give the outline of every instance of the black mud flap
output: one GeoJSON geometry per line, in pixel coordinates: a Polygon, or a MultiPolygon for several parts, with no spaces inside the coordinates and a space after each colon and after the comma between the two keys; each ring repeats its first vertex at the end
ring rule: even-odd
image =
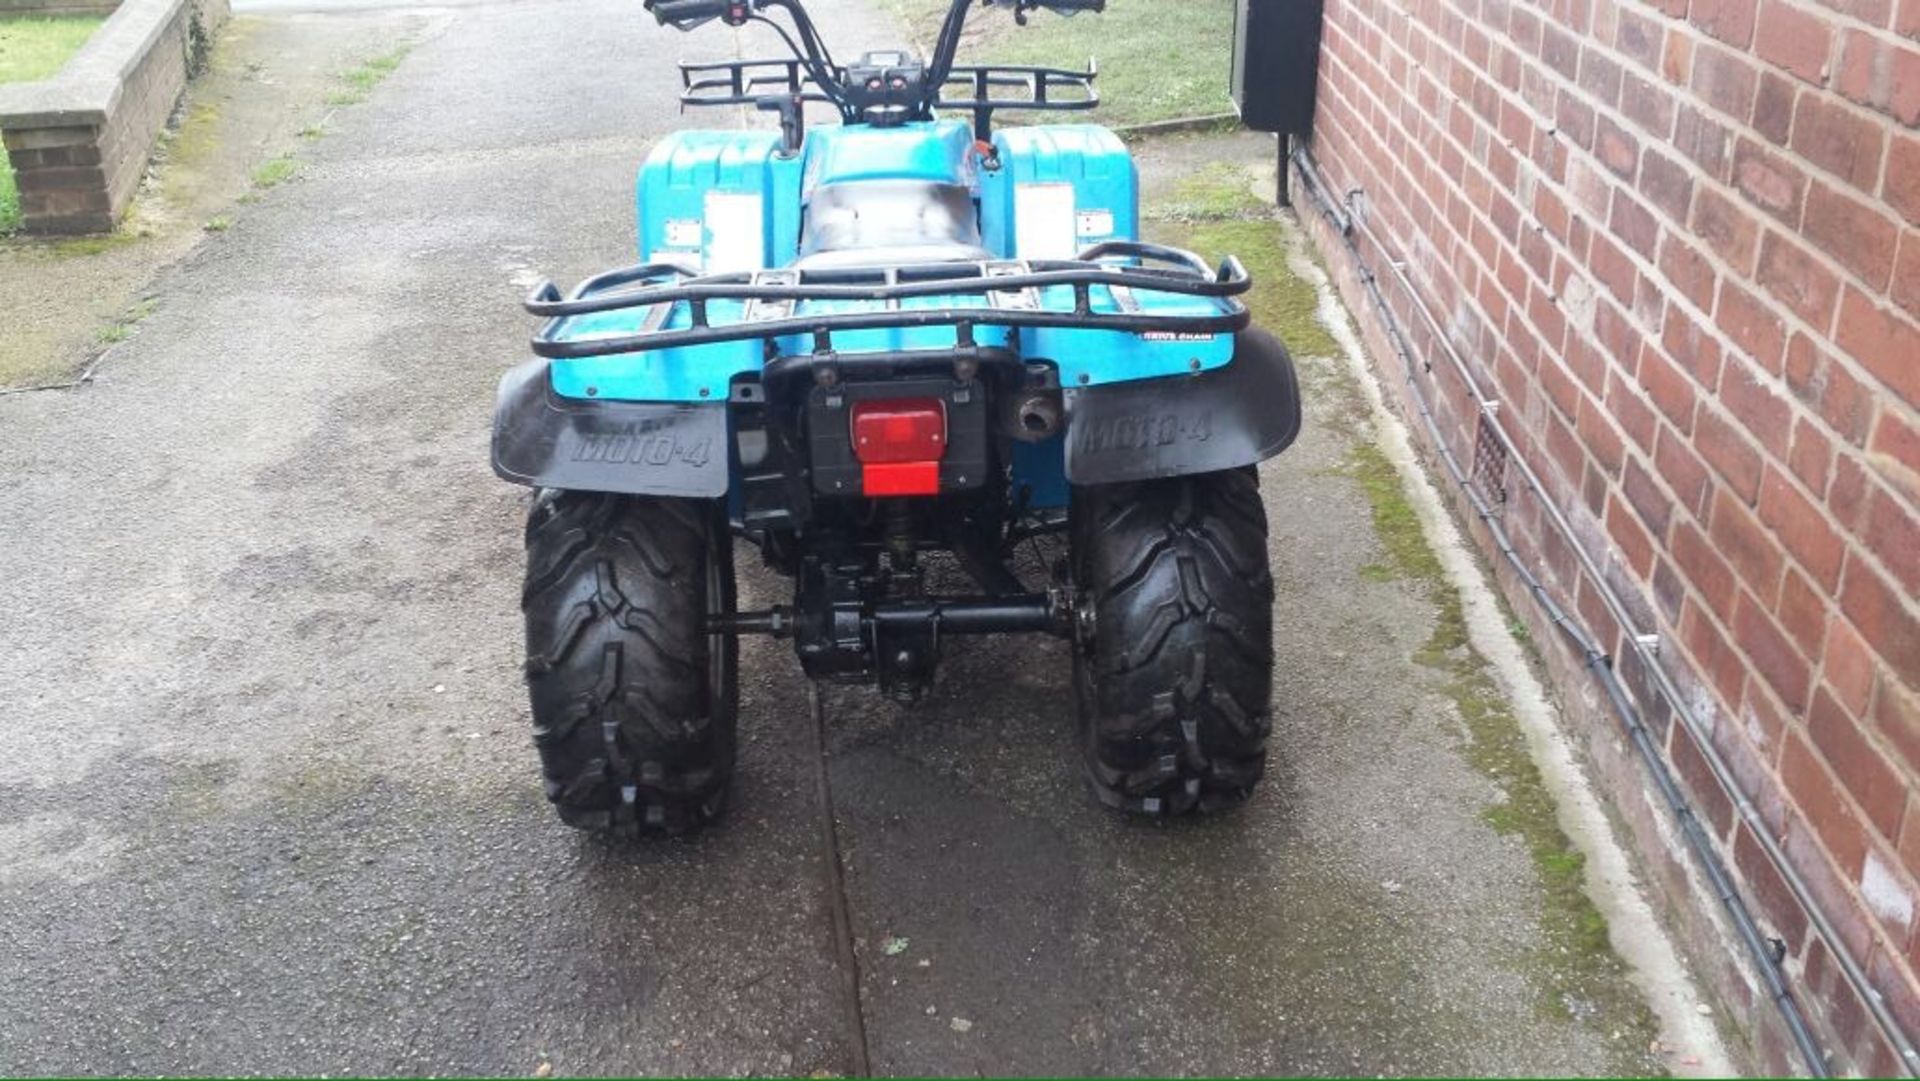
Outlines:
{"type": "Polygon", "coordinates": [[[1222,367],[1194,374],[1066,390],[1064,398],[1067,418],[1066,479],[1075,484],[1104,484],[1210,472],[1253,464],[1280,453],[1296,439],[1303,421],[1297,379],[1292,359],[1277,338],[1254,328],[1237,335],[1234,359],[1222,367]]]}
{"type": "Polygon", "coordinates": [[[508,481],[539,487],[634,494],[708,498],[725,495],[730,480],[725,403],[657,403],[563,398],[552,391],[546,360],[528,360],[507,372],[499,387],[492,442],[494,472],[508,481]]]}

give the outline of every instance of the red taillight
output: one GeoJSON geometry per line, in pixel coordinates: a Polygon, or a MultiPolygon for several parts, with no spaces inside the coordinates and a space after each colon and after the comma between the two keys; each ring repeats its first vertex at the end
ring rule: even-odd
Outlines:
{"type": "Polygon", "coordinates": [[[935,397],[861,401],[854,404],[851,417],[851,431],[855,454],[863,467],[863,488],[866,495],[934,495],[939,493],[939,460],[944,456],[947,440],[944,403],[935,397]]]}

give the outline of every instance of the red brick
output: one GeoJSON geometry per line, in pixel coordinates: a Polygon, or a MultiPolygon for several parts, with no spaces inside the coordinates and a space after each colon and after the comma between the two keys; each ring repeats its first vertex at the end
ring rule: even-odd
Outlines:
{"type": "Polygon", "coordinates": [[[1598,49],[1588,46],[1582,50],[1578,83],[1593,101],[1609,106],[1614,105],[1618,101],[1622,70],[1619,64],[1598,49]]]}
{"type": "Polygon", "coordinates": [[[1906,760],[1909,769],[1920,768],[1920,689],[1904,684],[1897,678],[1881,679],[1872,714],[1874,725],[1906,760]]]}
{"type": "Polygon", "coordinates": [[[1686,169],[1678,162],[1648,146],[1643,152],[1639,191],[1670,220],[1680,223],[1686,222],[1691,202],[1693,181],[1686,169]]]}
{"type": "Polygon", "coordinates": [[[1880,174],[1880,166],[1887,142],[1887,126],[1823,95],[1809,92],[1800,95],[1791,140],[1792,149],[1817,166],[1845,180],[1863,192],[1871,192],[1880,174]]]}
{"type": "Polygon", "coordinates": [[[1752,40],[1755,28],[1756,6],[1751,0],[1692,0],[1687,20],[1707,34],[1736,48],[1745,49],[1752,40]]]}
{"type": "Polygon", "coordinates": [[[1825,685],[1850,715],[1864,716],[1873,687],[1874,675],[1873,661],[1866,644],[1848,622],[1836,614],[1829,618],[1821,671],[1825,685]]]}
{"type": "MultiPolygon", "coordinates": [[[[1910,39],[1920,40],[1920,0],[1900,0],[1897,17],[1894,26],[1895,31],[1910,39]]],[[[1862,14],[1864,20],[1882,26],[1885,22],[1885,9],[1888,0],[1858,0],[1863,3],[1873,3],[1880,13],[1877,18],[1862,14]]]]}
{"type": "Polygon", "coordinates": [[[1755,205],[1790,227],[1798,225],[1806,183],[1805,173],[1789,159],[1750,139],[1740,138],[1735,145],[1732,177],[1734,186],[1755,205]]]}
{"type": "Polygon", "coordinates": [[[1788,708],[1797,712],[1805,709],[1808,699],[1810,676],[1809,664],[1798,648],[1779,628],[1767,613],[1765,603],[1755,600],[1752,595],[1743,591],[1736,606],[1733,628],[1738,646],[1752,663],[1755,672],[1771,686],[1788,708]]]}
{"type": "Polygon", "coordinates": [[[1733,822],[1733,805],[1718,783],[1698,745],[1685,725],[1672,725],[1667,740],[1669,756],[1694,801],[1717,837],[1724,837],[1733,822]]]}
{"type": "Polygon", "coordinates": [[[1576,429],[1596,464],[1610,477],[1617,477],[1623,463],[1624,449],[1622,437],[1605,410],[1590,399],[1582,398],[1576,420],[1576,429]]]}
{"type": "Polygon", "coordinates": [[[1595,111],[1576,89],[1562,88],[1557,95],[1554,112],[1555,130],[1582,149],[1590,149],[1593,145],[1595,118],[1595,111]]]}
{"type": "Polygon", "coordinates": [[[1783,578],[1780,598],[1774,612],[1777,622],[1810,662],[1822,656],[1826,628],[1829,621],[1826,597],[1799,571],[1789,569],[1783,578]]]}
{"type": "Polygon", "coordinates": [[[1868,295],[1849,287],[1842,302],[1836,338],[1841,348],[1910,405],[1920,406],[1920,342],[1920,327],[1899,313],[1878,308],[1868,295]]]}
{"type": "Polygon", "coordinates": [[[1619,98],[1619,108],[1628,119],[1659,140],[1666,141],[1673,131],[1676,106],[1675,96],[1667,87],[1636,72],[1624,72],[1619,98]]]}
{"type": "Polygon", "coordinates": [[[1831,41],[1829,21],[1776,0],[1766,0],[1759,13],[1754,46],[1759,57],[1788,71],[1806,82],[1818,85],[1824,84],[1831,41]]]}
{"type": "Polygon", "coordinates": [[[1782,552],[1764,528],[1737,499],[1722,490],[1714,502],[1709,528],[1709,535],[1719,551],[1740,578],[1749,584],[1765,604],[1770,606],[1778,591],[1778,584],[1782,569],[1782,552]]]}
{"type": "Polygon", "coordinates": [[[1673,502],[1638,458],[1629,458],[1623,471],[1621,491],[1635,512],[1655,539],[1664,541],[1672,518],[1673,502]]]}
{"type": "Polygon", "coordinates": [[[1814,183],[1809,189],[1803,235],[1874,289],[1886,290],[1892,272],[1899,235],[1895,221],[1869,205],[1850,198],[1822,184],[1814,183]]]}
{"type": "Polygon", "coordinates": [[[1597,118],[1594,151],[1601,164],[1615,174],[1630,181],[1636,176],[1639,151],[1639,140],[1603,114],[1597,118]]]}
{"type": "Polygon", "coordinates": [[[1725,116],[1739,122],[1745,122],[1751,115],[1758,79],[1758,70],[1742,56],[1711,45],[1702,44],[1693,51],[1691,86],[1699,98],[1725,116]]]}
{"type": "Polygon", "coordinates": [[[1686,440],[1675,435],[1671,429],[1663,429],[1657,439],[1654,461],[1656,470],[1674,493],[1677,501],[1698,518],[1705,520],[1712,495],[1715,490],[1706,466],[1690,448],[1686,440]]]}
{"type": "Polygon", "coordinates": [[[1768,468],[1762,483],[1759,505],[1760,518],[1778,536],[1788,552],[1829,592],[1836,588],[1845,552],[1844,542],[1828,523],[1825,509],[1806,499],[1778,469],[1768,468]]]}
{"type": "Polygon", "coordinates": [[[1739,700],[1746,678],[1746,666],[1726,634],[1697,604],[1690,600],[1686,603],[1679,628],[1680,638],[1686,653],[1699,668],[1724,701],[1735,702],[1739,700]]]}
{"type": "Polygon", "coordinates": [[[1754,296],[1730,279],[1722,279],[1716,311],[1716,324],[1733,342],[1735,346],[1770,372],[1781,372],[1786,329],[1771,305],[1754,296]]]}
{"type": "Polygon", "coordinates": [[[1871,647],[1896,671],[1908,677],[1920,672],[1920,623],[1906,610],[1904,594],[1858,558],[1848,560],[1840,598],[1841,608],[1871,647]]]}
{"type": "Polygon", "coordinates": [[[1844,32],[1835,87],[1848,98],[1886,113],[1909,127],[1920,125],[1920,51],[1911,44],[1877,38],[1860,30],[1849,29],[1844,32]]]}
{"type": "Polygon", "coordinates": [[[1571,82],[1577,79],[1580,53],[1578,40],[1561,27],[1551,22],[1545,22],[1541,28],[1541,38],[1540,59],[1550,67],[1571,82]]]}
{"type": "Polygon", "coordinates": [[[1664,322],[1661,343],[1668,356],[1702,388],[1710,392],[1717,386],[1720,376],[1722,351],[1717,340],[1712,335],[1707,324],[1686,317],[1677,312],[1664,322]]]}
{"type": "Polygon", "coordinates": [[[1752,214],[1742,205],[1707,187],[1702,187],[1696,192],[1691,223],[1692,231],[1704,240],[1713,251],[1740,272],[1751,271],[1758,244],[1758,225],[1752,214]]]}
{"type": "Polygon", "coordinates": [[[1709,609],[1725,618],[1730,618],[1736,587],[1732,572],[1709,541],[1689,522],[1682,520],[1673,524],[1672,551],[1678,570],[1699,594],[1709,609]]]}
{"type": "Polygon", "coordinates": [[[1911,596],[1920,597],[1920,519],[1897,499],[1883,492],[1876,491],[1868,498],[1864,527],[1861,537],[1869,551],[1875,554],[1911,596]]]}
{"type": "Polygon", "coordinates": [[[1920,506],[1920,430],[1894,410],[1882,411],[1868,445],[1876,470],[1914,505],[1920,506]]]}
{"type": "Polygon", "coordinates": [[[1890,298],[1911,316],[1920,320],[1920,230],[1910,230],[1905,233],[1901,242],[1893,273],[1890,298]]]}
{"type": "Polygon", "coordinates": [[[1815,495],[1825,493],[1832,453],[1830,440],[1817,428],[1805,418],[1796,420],[1788,458],[1789,468],[1815,495]]]}
{"type": "MultiPolygon", "coordinates": [[[[1717,281],[1716,274],[1704,255],[1670,231],[1661,241],[1658,263],[1661,273],[1675,290],[1701,311],[1711,311],[1717,281]]],[[[1645,176],[1653,174],[1655,157],[1650,152],[1646,163],[1645,176]]],[[[1920,242],[1912,245],[1920,253],[1920,242]]]]}
{"type": "Polygon", "coordinates": [[[1885,26],[1896,0],[1817,0],[1826,8],[1844,13],[1876,26],[1885,26]]]}
{"type": "Polygon", "coordinates": [[[1835,474],[1827,494],[1827,505],[1833,517],[1835,526],[1842,531],[1857,533],[1865,517],[1865,510],[1870,494],[1870,482],[1861,464],[1853,456],[1841,456],[1836,460],[1835,474]]]}
{"type": "MultiPolygon", "coordinates": [[[[1830,325],[1840,289],[1839,279],[1829,268],[1800,245],[1778,233],[1770,233],[1763,240],[1758,266],[1758,281],[1770,294],[1803,320],[1817,328],[1824,328],[1830,325]]],[[[1765,363],[1765,355],[1755,354],[1765,363]]],[[[1772,366],[1778,368],[1777,360],[1772,366]]]]}
{"type": "Polygon", "coordinates": [[[1629,7],[1620,11],[1616,25],[1614,45],[1626,57],[1650,71],[1659,71],[1663,42],[1663,29],[1660,22],[1629,7]]]}
{"type": "Polygon", "coordinates": [[[1651,453],[1655,442],[1658,420],[1653,410],[1629,385],[1628,381],[1616,371],[1609,381],[1606,394],[1606,404],[1622,430],[1641,451],[1651,453]]]}
{"type": "Polygon", "coordinates": [[[1639,278],[1637,269],[1621,248],[1606,236],[1596,233],[1591,238],[1589,244],[1589,268],[1601,284],[1605,285],[1610,294],[1623,305],[1632,306],[1637,291],[1639,278]]]}
{"type": "Polygon", "coordinates": [[[1858,446],[1864,443],[1872,417],[1873,402],[1870,394],[1844,367],[1835,362],[1805,333],[1796,333],[1789,344],[1783,373],[1790,390],[1795,396],[1812,408],[1843,437],[1858,446]]]}
{"type": "Polygon", "coordinates": [[[1659,224],[1651,210],[1628,194],[1624,189],[1615,189],[1608,223],[1610,231],[1629,248],[1650,262],[1654,259],[1659,233],[1659,224]]]}
{"type": "Polygon", "coordinates": [[[1920,137],[1895,132],[1891,133],[1886,174],[1882,194],[1887,203],[1901,214],[1909,223],[1920,225],[1920,137]]]}
{"type": "Polygon", "coordinates": [[[1833,784],[1814,751],[1796,734],[1789,734],[1783,740],[1780,771],[1781,779],[1793,801],[1846,877],[1857,878],[1864,859],[1866,835],[1840,790],[1833,784]]]}
{"type": "Polygon", "coordinates": [[[1755,100],[1752,126],[1764,137],[1777,146],[1786,145],[1792,128],[1795,100],[1799,92],[1797,83],[1789,77],[1769,71],[1761,74],[1755,100]]]}
{"type": "Polygon", "coordinates": [[[1607,530],[1628,566],[1643,578],[1649,577],[1652,569],[1654,543],[1632,512],[1617,495],[1608,501],[1605,520],[1607,530]]]}
{"type": "Polygon", "coordinates": [[[1748,828],[1743,824],[1736,832],[1733,849],[1734,861],[1750,887],[1751,896],[1757,901],[1761,912],[1780,940],[1793,946],[1804,940],[1808,923],[1807,917],[1777,869],[1748,828]]]}
{"type": "Polygon", "coordinates": [[[1773,458],[1784,460],[1788,455],[1791,431],[1791,409],[1786,398],[1774,392],[1768,382],[1758,378],[1758,373],[1748,365],[1736,365],[1727,367],[1720,386],[1720,401],[1753,439],[1773,458]]]}
{"type": "Polygon", "coordinates": [[[1725,125],[1694,108],[1683,104],[1677,109],[1673,142],[1674,148],[1694,162],[1713,179],[1725,182],[1730,174],[1732,137],[1725,125]]]}
{"type": "Polygon", "coordinates": [[[1866,818],[1890,841],[1897,837],[1905,807],[1906,787],[1903,780],[1867,738],[1840,704],[1823,690],[1815,694],[1808,718],[1808,735],[1846,790],[1855,798],[1866,818]]]}

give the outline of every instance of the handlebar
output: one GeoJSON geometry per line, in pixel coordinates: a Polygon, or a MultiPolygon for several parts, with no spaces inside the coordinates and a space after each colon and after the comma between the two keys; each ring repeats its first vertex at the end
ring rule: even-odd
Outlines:
{"type": "Polygon", "coordinates": [[[722,18],[733,24],[745,20],[750,6],[748,0],[645,0],[645,6],[661,24],[687,29],[714,18],[722,18]]]}
{"type": "MultiPolygon", "coordinates": [[[[1017,21],[1025,24],[1027,12],[1042,8],[1064,15],[1105,10],[1106,0],[951,0],[930,58],[924,63],[869,73],[858,86],[849,81],[850,70],[837,65],[800,0],[644,0],[645,6],[659,22],[685,31],[717,18],[736,28],[751,22],[766,22],[783,38],[811,83],[840,110],[849,123],[869,114],[886,113],[887,122],[925,118],[939,102],[941,88],[949,82],[968,10],[978,4],[1012,8],[1017,21]],[[793,23],[794,35],[768,16],[773,9],[785,10],[793,23]],[[870,77],[878,77],[890,88],[876,100],[864,91],[879,86],[870,77]]],[[[742,98],[746,91],[736,86],[732,99],[742,98]]],[[[993,106],[992,102],[975,102],[976,109],[993,106]]],[[[1044,88],[1038,88],[1034,96],[1044,102],[1044,88]]],[[[1091,107],[1094,98],[1075,107],[1091,107]]]]}

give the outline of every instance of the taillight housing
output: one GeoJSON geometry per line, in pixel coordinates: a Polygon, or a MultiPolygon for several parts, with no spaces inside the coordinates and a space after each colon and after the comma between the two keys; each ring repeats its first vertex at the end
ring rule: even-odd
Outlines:
{"type": "Polygon", "coordinates": [[[937,495],[940,487],[939,466],[948,445],[945,402],[932,396],[896,399],[872,399],[856,402],[851,411],[850,426],[854,452],[862,467],[862,487],[866,496],[937,495]]]}

